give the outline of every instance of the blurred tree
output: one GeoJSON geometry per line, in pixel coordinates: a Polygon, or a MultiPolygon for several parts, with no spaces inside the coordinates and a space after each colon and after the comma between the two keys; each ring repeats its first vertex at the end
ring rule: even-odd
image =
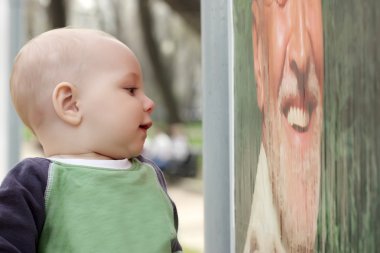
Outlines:
{"type": "Polygon", "coordinates": [[[48,6],[48,14],[52,29],[53,28],[58,28],[65,27],[67,23],[66,8],[66,1],[64,0],[51,0],[49,5],[48,6]]]}
{"type": "Polygon", "coordinates": [[[200,0],[164,0],[172,9],[180,15],[197,34],[200,35],[201,30],[200,7],[200,0]]]}
{"type": "Polygon", "coordinates": [[[157,83],[160,87],[166,108],[168,112],[168,119],[169,123],[175,123],[181,121],[180,116],[178,110],[178,104],[174,95],[172,87],[172,80],[170,72],[166,67],[161,56],[158,44],[154,36],[152,15],[150,9],[149,0],[140,0],[139,3],[140,14],[141,22],[143,30],[144,37],[147,49],[154,71],[155,75],[157,79],[157,83]]]}

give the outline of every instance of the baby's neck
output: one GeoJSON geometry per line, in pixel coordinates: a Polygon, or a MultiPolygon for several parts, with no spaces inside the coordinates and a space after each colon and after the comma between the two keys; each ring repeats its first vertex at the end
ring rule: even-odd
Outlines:
{"type": "Polygon", "coordinates": [[[66,154],[52,155],[48,156],[52,158],[63,159],[79,159],[98,160],[113,160],[113,158],[96,153],[84,153],[82,154],[66,154]]]}

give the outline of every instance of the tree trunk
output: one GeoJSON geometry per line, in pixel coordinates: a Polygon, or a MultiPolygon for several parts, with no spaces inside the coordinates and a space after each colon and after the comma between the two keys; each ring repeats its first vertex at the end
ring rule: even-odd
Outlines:
{"type": "Polygon", "coordinates": [[[54,28],[58,28],[65,27],[66,25],[66,4],[65,0],[51,0],[49,5],[48,8],[48,13],[50,21],[51,27],[54,28]]]}
{"type": "Polygon", "coordinates": [[[174,95],[172,87],[172,79],[170,73],[166,68],[162,60],[162,56],[159,50],[156,39],[154,37],[153,22],[148,0],[139,0],[140,15],[142,26],[144,38],[149,57],[152,63],[153,69],[163,98],[168,115],[167,119],[169,123],[176,123],[181,121],[180,116],[178,110],[178,104],[174,95]]]}
{"type": "Polygon", "coordinates": [[[164,0],[175,12],[179,14],[194,31],[199,35],[200,35],[201,31],[201,25],[200,10],[201,12],[200,0],[164,0]]]}

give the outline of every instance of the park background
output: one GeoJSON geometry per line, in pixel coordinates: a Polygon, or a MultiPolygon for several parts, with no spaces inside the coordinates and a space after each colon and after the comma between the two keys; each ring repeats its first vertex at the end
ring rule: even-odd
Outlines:
{"type": "MultiPolygon", "coordinates": [[[[156,101],[157,106],[153,117],[158,125],[162,126],[181,121],[188,136],[191,147],[200,154],[195,178],[169,178],[169,184],[179,198],[180,229],[186,222],[189,229],[184,244],[186,253],[205,252],[242,252],[245,237],[260,142],[260,114],[257,108],[252,57],[250,0],[38,0],[0,0],[0,19],[9,16],[12,29],[5,34],[1,29],[0,55],[1,85],[8,85],[6,65],[10,65],[11,60],[3,61],[3,56],[10,53],[3,48],[11,47],[13,56],[23,43],[32,37],[54,27],[79,26],[105,30],[129,45],[141,61],[147,93],[156,101]],[[10,45],[6,44],[8,36],[14,42],[10,45]],[[9,5],[10,13],[3,7],[9,5]]],[[[380,2],[375,0],[360,1],[322,0],[324,29],[325,80],[324,93],[324,121],[322,157],[321,194],[316,252],[375,252],[379,246],[380,228],[377,216],[380,212],[380,132],[378,128],[380,121],[379,47],[380,37],[380,2]]],[[[22,150],[23,154],[30,155],[39,148],[32,135],[23,128],[18,130],[20,122],[11,116],[15,113],[4,105],[10,101],[2,87],[0,95],[0,110],[1,122],[1,163],[4,168],[18,160],[19,154],[15,154],[14,150],[22,150]],[[27,142],[18,147],[18,138],[27,142]],[[6,163],[4,158],[11,157],[11,161],[6,163]],[[22,133],[16,136],[8,133],[22,133]]],[[[0,174],[4,174],[7,169],[2,169],[0,174]]]]}
{"type": "Polygon", "coordinates": [[[64,27],[76,27],[98,29],[105,31],[126,44],[134,51],[141,64],[146,94],[154,100],[156,105],[153,115],[154,126],[149,132],[149,139],[153,142],[159,131],[168,132],[172,125],[180,126],[182,133],[186,136],[190,150],[197,160],[191,164],[191,173],[172,171],[165,172],[171,197],[177,204],[180,220],[179,238],[186,252],[191,253],[203,252],[204,231],[203,223],[202,151],[202,113],[201,102],[202,98],[201,73],[200,0],[185,2],[171,0],[13,0],[0,0],[1,44],[0,42],[1,58],[1,93],[2,104],[0,114],[1,120],[1,149],[2,165],[0,171],[0,182],[11,167],[21,158],[43,155],[41,146],[31,132],[23,126],[10,105],[10,100],[8,91],[10,66],[17,51],[30,39],[50,29],[64,27]],[[9,28],[3,27],[9,22],[9,28]],[[4,59],[7,54],[9,59],[4,59]]]}

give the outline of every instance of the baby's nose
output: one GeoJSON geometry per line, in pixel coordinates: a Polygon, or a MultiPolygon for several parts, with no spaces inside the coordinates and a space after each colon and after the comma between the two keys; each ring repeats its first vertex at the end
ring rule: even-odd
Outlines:
{"type": "Polygon", "coordinates": [[[149,97],[145,96],[144,105],[143,104],[144,108],[144,111],[150,113],[152,113],[154,109],[155,105],[153,101],[153,99],[152,101],[149,97]]]}

